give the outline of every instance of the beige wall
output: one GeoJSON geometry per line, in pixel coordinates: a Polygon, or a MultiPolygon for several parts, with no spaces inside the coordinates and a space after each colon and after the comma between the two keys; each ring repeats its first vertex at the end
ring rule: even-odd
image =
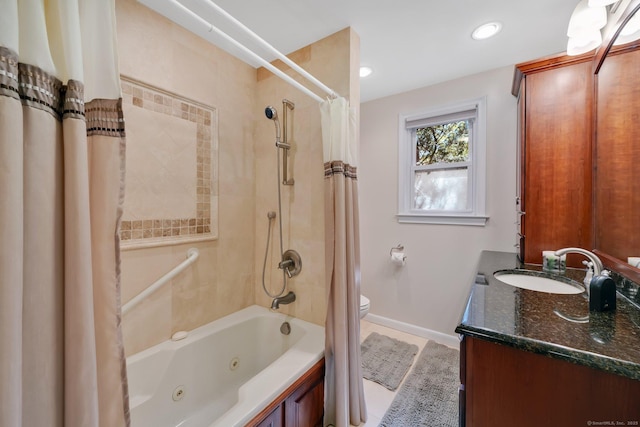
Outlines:
{"type": "MultiPolygon", "coordinates": [[[[291,167],[296,185],[283,189],[284,246],[299,251],[303,261],[303,272],[291,282],[290,287],[299,297],[294,304],[283,306],[283,312],[323,325],[325,312],[324,261],[323,173],[319,109],[317,102],[275,77],[253,68],[132,0],[116,0],[121,74],[216,108],[218,119],[218,165],[219,239],[214,241],[128,250],[122,252],[122,301],[126,302],[163,274],[185,259],[188,247],[197,247],[200,251],[200,259],[185,272],[124,316],[123,329],[126,354],[132,354],[167,339],[176,331],[189,330],[255,303],[270,307],[271,301],[262,291],[261,281],[267,226],[267,211],[277,211],[275,130],[272,122],[263,117],[265,105],[274,105],[282,118],[282,98],[296,102],[296,108],[290,115],[290,140],[293,145],[291,167]]],[[[329,86],[359,103],[357,71],[359,43],[357,35],[347,29],[303,49],[301,65],[329,86]]],[[[274,224],[266,283],[275,290],[281,285],[281,272],[273,268],[279,249],[276,222],[274,224]]]]}
{"type": "Polygon", "coordinates": [[[516,145],[516,100],[510,93],[514,67],[504,67],[486,72],[364,103],[361,107],[361,165],[359,178],[361,207],[362,293],[370,299],[370,313],[417,327],[414,332],[428,335],[432,332],[453,336],[471,285],[474,279],[480,252],[485,249],[514,252],[515,235],[516,145]],[[398,115],[416,113],[487,95],[487,194],[486,203],[489,219],[485,227],[420,224],[399,224],[396,219],[398,203],[398,115]],[[399,268],[389,262],[389,250],[398,244],[404,245],[407,258],[406,266],[399,268]]]}

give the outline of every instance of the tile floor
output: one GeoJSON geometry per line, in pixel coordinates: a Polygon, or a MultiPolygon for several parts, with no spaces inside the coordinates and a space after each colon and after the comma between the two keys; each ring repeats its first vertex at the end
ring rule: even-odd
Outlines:
{"type": "MultiPolygon", "coordinates": [[[[402,382],[396,391],[391,391],[375,382],[364,379],[363,381],[368,414],[368,419],[366,423],[358,427],[377,427],[402,384],[402,382]]],[[[419,349],[414,360],[414,363],[428,340],[425,338],[403,332],[369,322],[364,319],[361,322],[361,342],[372,332],[376,332],[383,335],[417,345],[419,349]]]]}

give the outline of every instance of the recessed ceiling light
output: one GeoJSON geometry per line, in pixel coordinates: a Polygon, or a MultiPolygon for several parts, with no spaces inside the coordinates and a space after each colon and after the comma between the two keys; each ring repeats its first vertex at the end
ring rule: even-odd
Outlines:
{"type": "Polygon", "coordinates": [[[501,23],[497,22],[492,22],[490,23],[484,24],[475,29],[472,33],[472,38],[476,40],[481,40],[489,38],[495,35],[500,31],[502,27],[501,23]]]}
{"type": "Polygon", "coordinates": [[[366,77],[372,74],[373,71],[371,67],[365,66],[361,66],[359,72],[360,77],[366,77]]]}

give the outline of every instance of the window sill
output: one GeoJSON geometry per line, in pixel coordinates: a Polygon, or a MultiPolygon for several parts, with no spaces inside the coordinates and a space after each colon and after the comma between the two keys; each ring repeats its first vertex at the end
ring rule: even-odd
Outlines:
{"type": "Polygon", "coordinates": [[[438,215],[416,214],[396,214],[399,223],[416,223],[429,224],[454,225],[485,226],[489,217],[480,215],[475,216],[467,215],[438,215]]]}

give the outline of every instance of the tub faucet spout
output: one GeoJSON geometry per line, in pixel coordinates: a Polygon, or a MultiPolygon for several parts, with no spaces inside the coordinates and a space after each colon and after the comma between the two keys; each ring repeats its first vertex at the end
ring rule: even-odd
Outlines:
{"type": "Polygon", "coordinates": [[[288,294],[282,297],[278,297],[274,298],[272,302],[271,309],[277,310],[278,309],[280,304],[289,304],[295,301],[296,297],[294,293],[290,291],[288,294]]]}

